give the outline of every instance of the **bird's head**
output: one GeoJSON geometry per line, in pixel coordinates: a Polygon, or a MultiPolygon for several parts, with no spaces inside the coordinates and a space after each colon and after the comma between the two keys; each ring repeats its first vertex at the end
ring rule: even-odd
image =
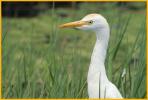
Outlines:
{"type": "Polygon", "coordinates": [[[60,25],[60,28],[74,28],[84,30],[89,30],[94,31],[99,30],[103,28],[105,28],[109,25],[108,24],[106,20],[102,15],[98,14],[90,14],[86,16],[85,17],[78,21],[68,23],[60,25]]]}

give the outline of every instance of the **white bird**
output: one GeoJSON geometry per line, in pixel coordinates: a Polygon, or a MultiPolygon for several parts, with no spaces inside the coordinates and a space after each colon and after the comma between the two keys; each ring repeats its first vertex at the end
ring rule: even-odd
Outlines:
{"type": "Polygon", "coordinates": [[[88,87],[88,92],[89,98],[122,98],[122,97],[119,91],[115,85],[111,82],[109,81],[107,77],[104,63],[105,61],[108,44],[110,33],[110,29],[107,21],[102,15],[98,14],[90,14],[86,16],[79,21],[72,22],[60,25],[61,28],[75,28],[83,30],[90,30],[96,33],[96,41],[91,58],[91,62],[89,68],[87,79],[88,87]]]}

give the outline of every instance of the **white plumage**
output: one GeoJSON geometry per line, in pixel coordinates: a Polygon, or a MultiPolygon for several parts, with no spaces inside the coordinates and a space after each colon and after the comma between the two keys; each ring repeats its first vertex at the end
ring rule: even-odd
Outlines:
{"type": "Polygon", "coordinates": [[[108,23],[104,17],[102,15],[98,14],[90,14],[86,16],[82,19],[82,20],[69,23],[64,24],[59,27],[64,28],[69,27],[73,28],[77,28],[83,30],[90,30],[96,33],[96,41],[91,58],[91,62],[89,68],[87,79],[88,87],[88,92],[89,98],[122,98],[122,97],[119,91],[115,85],[109,81],[107,77],[105,68],[104,64],[106,56],[106,52],[107,50],[110,33],[110,31],[108,23]]]}

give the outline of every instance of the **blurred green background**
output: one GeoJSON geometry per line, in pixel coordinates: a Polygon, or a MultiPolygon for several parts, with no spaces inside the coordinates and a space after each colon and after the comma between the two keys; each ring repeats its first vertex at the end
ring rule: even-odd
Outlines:
{"type": "Polygon", "coordinates": [[[2,49],[2,94],[3,98],[88,98],[87,89],[87,85],[86,81],[87,77],[87,73],[90,61],[90,57],[92,52],[96,37],[92,32],[84,32],[79,30],[69,29],[59,29],[58,26],[60,24],[72,21],[79,20],[88,14],[93,13],[98,13],[103,15],[107,19],[111,29],[111,33],[106,61],[106,69],[109,80],[113,82],[117,86],[124,98],[146,98],[146,2],[2,2],[2,49]],[[124,71],[126,74],[122,75],[124,71]]]}

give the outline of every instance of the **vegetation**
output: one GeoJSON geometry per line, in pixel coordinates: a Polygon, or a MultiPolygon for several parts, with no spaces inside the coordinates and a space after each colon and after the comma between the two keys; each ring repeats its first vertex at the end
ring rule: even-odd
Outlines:
{"type": "Polygon", "coordinates": [[[41,12],[38,16],[29,18],[25,17],[23,18],[13,17],[15,18],[7,17],[3,17],[2,50],[2,94],[3,98],[88,98],[87,89],[87,85],[86,81],[88,68],[90,62],[90,58],[95,41],[96,38],[94,33],[90,32],[85,32],[77,30],[71,29],[59,29],[58,25],[62,23],[78,20],[86,15],[90,13],[99,13],[107,18],[111,28],[111,34],[107,57],[106,60],[106,66],[107,74],[109,78],[119,89],[122,95],[126,98],[146,98],[146,30],[145,28],[146,24],[145,9],[133,10],[126,9],[122,6],[123,7],[118,7],[113,3],[106,3],[103,5],[95,3],[82,3],[77,9],[73,8],[60,8],[54,9],[41,12]]]}

